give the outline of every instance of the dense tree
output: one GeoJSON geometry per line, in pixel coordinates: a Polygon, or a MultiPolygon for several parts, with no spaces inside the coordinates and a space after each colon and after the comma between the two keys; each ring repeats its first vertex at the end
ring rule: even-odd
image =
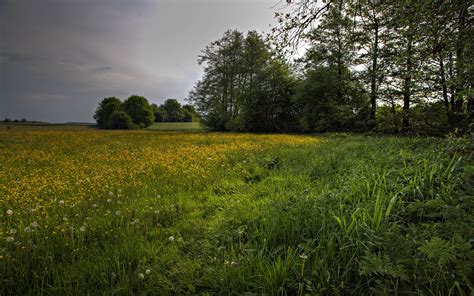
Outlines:
{"type": "Polygon", "coordinates": [[[97,108],[94,116],[93,116],[99,126],[103,128],[108,128],[108,125],[110,117],[113,112],[121,110],[120,109],[122,104],[120,100],[118,98],[114,97],[107,97],[109,98],[104,98],[99,104],[98,108],[97,108]]]}
{"type": "Polygon", "coordinates": [[[167,99],[161,106],[161,107],[165,112],[165,120],[163,121],[170,122],[178,122],[183,121],[183,113],[181,104],[175,99],[167,99]]]}
{"type": "Polygon", "coordinates": [[[134,127],[131,117],[126,113],[122,111],[114,111],[111,115],[109,119],[108,128],[113,129],[130,129],[134,127]]]}
{"type": "MultiPolygon", "coordinates": [[[[307,68],[315,67],[314,61],[319,61],[319,66],[333,68],[337,70],[333,85],[338,103],[346,95],[348,78],[360,81],[369,97],[370,110],[368,123],[374,127],[375,119],[380,120],[377,109],[382,106],[389,106],[380,113],[395,119],[401,115],[401,123],[396,120],[390,121],[397,124],[396,131],[419,132],[436,130],[447,131],[458,127],[465,130],[472,119],[473,97],[472,85],[473,77],[473,37],[472,22],[474,18],[474,7],[466,0],[430,0],[421,2],[411,1],[384,1],[336,0],[316,1],[310,0],[288,1],[287,13],[276,12],[276,17],[280,24],[274,31],[274,36],[280,45],[294,50],[302,39],[310,45],[311,51],[315,52],[314,58],[304,60],[307,68]]],[[[308,78],[314,78],[312,73],[308,78]]]]}
{"type": "Polygon", "coordinates": [[[256,32],[250,32],[245,36],[241,32],[229,30],[225,32],[222,38],[212,43],[204,49],[198,61],[204,68],[204,75],[202,80],[198,82],[190,94],[189,99],[197,108],[200,113],[205,124],[214,129],[223,130],[256,131],[281,131],[296,127],[290,123],[295,112],[292,111],[291,90],[292,79],[287,64],[271,48],[268,42],[256,32]]]}
{"type": "Polygon", "coordinates": [[[149,126],[153,123],[155,119],[154,117],[153,110],[147,99],[141,96],[133,95],[123,102],[121,109],[125,112],[131,117],[133,124],[139,127],[145,127],[149,126]]]}

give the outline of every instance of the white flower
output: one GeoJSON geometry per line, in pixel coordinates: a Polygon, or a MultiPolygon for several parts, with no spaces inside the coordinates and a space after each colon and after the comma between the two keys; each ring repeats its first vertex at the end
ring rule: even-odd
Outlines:
{"type": "Polygon", "coordinates": [[[92,206],[93,208],[97,208],[97,204],[93,204],[92,206]]]}
{"type": "Polygon", "coordinates": [[[138,276],[140,279],[144,279],[145,277],[143,273],[139,273],[138,276]]]}
{"type": "Polygon", "coordinates": [[[159,194],[158,193],[157,198],[161,198],[161,195],[159,194]]]}
{"type": "Polygon", "coordinates": [[[17,230],[15,229],[11,229],[10,232],[12,234],[16,234],[17,232],[17,230]]]}
{"type": "Polygon", "coordinates": [[[151,273],[151,270],[150,269],[146,269],[145,274],[147,274],[147,275],[151,273]]]}
{"type": "Polygon", "coordinates": [[[174,236],[171,236],[167,239],[172,242],[173,241],[175,240],[174,236]]]}
{"type": "Polygon", "coordinates": [[[39,225],[36,220],[35,222],[34,220],[34,223],[33,221],[31,225],[36,228],[40,226],[39,225]]]}
{"type": "Polygon", "coordinates": [[[113,192],[109,191],[108,195],[111,196],[113,196],[113,192]]]}
{"type": "Polygon", "coordinates": [[[120,189],[118,189],[118,193],[121,193],[123,191],[120,189]]]}
{"type": "Polygon", "coordinates": [[[8,242],[13,242],[14,240],[14,238],[12,237],[7,237],[6,240],[8,242]]]}
{"type": "Polygon", "coordinates": [[[116,213],[116,215],[120,215],[121,213],[121,211],[117,210],[116,213]]]}
{"type": "Polygon", "coordinates": [[[13,215],[13,211],[10,209],[9,208],[6,212],[7,215],[13,215]]]}
{"type": "Polygon", "coordinates": [[[113,201],[111,199],[107,199],[107,203],[111,203],[113,201]]]}
{"type": "Polygon", "coordinates": [[[24,232],[28,233],[31,232],[31,228],[29,227],[25,227],[24,230],[24,232]]]}
{"type": "Polygon", "coordinates": [[[237,265],[237,262],[233,261],[231,263],[232,267],[233,265],[237,265]]]}
{"type": "Polygon", "coordinates": [[[85,232],[86,228],[85,226],[82,226],[78,229],[82,232],[85,232]]]}
{"type": "Polygon", "coordinates": [[[224,263],[225,265],[229,264],[228,260],[225,260],[224,263]]]}
{"type": "Polygon", "coordinates": [[[304,254],[302,254],[298,256],[302,259],[307,259],[308,256],[307,255],[303,253],[304,254]]]}
{"type": "Polygon", "coordinates": [[[160,211],[159,210],[155,210],[154,212],[155,214],[159,214],[160,211]]]}
{"type": "Polygon", "coordinates": [[[64,200],[60,200],[59,203],[61,205],[63,205],[65,203],[64,200]]]}

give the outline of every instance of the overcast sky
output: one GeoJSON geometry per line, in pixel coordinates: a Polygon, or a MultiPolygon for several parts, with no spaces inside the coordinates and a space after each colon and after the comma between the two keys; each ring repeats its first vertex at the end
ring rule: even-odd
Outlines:
{"type": "Polygon", "coordinates": [[[238,29],[245,32],[254,29],[260,32],[269,32],[278,0],[58,0],[0,0],[0,121],[4,117],[55,122],[93,122],[92,116],[99,100],[108,96],[115,96],[124,99],[133,94],[143,95],[152,103],[160,104],[167,98],[176,98],[182,102],[203,72],[196,61],[201,49],[211,42],[221,37],[225,29],[238,29]]]}

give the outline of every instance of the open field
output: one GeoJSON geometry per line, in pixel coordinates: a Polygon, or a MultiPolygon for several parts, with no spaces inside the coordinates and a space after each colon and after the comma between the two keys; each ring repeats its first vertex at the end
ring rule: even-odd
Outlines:
{"type": "Polygon", "coordinates": [[[410,292],[417,294],[470,294],[473,290],[473,182],[472,143],[464,139],[378,137],[349,135],[313,136],[167,132],[145,130],[125,131],[107,131],[88,128],[16,127],[0,131],[0,295],[55,294],[210,294],[255,293],[280,294],[380,294],[410,292]]]}

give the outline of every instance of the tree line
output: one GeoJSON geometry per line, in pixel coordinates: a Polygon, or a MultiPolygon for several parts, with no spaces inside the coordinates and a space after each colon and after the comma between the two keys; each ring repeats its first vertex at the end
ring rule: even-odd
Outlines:
{"type": "Polygon", "coordinates": [[[215,130],[274,132],[378,131],[397,133],[444,133],[455,130],[466,131],[473,120],[474,42],[473,24],[474,6],[463,0],[389,1],[330,0],[324,2],[305,0],[289,4],[293,10],[288,13],[276,13],[279,24],[270,40],[253,31],[244,34],[235,30],[227,30],[223,36],[206,47],[197,61],[204,69],[204,75],[190,93],[189,100],[197,109],[206,125],[215,130]],[[290,62],[282,49],[293,48],[301,40],[310,46],[302,57],[290,62]]]}
{"type": "Polygon", "coordinates": [[[107,129],[129,129],[144,128],[149,126],[156,122],[189,122],[198,120],[199,116],[193,106],[189,105],[182,106],[176,99],[167,99],[162,105],[150,104],[146,98],[142,96],[133,95],[123,102],[119,98],[113,97],[104,98],[99,104],[96,110],[94,117],[99,127],[107,129]]]}

